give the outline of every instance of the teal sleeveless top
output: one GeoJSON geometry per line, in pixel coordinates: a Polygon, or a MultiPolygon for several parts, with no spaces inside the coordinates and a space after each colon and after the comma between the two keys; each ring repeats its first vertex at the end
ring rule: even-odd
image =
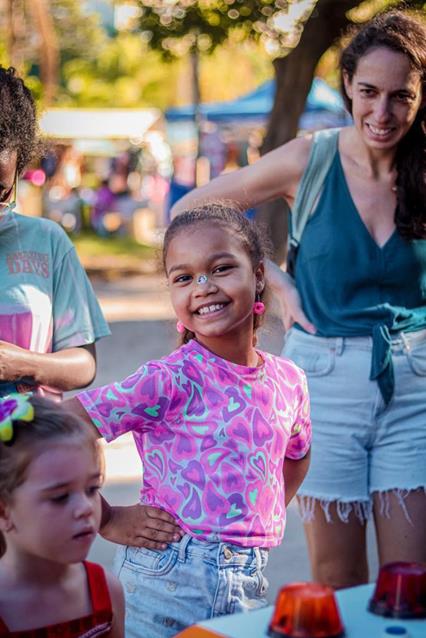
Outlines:
{"type": "Polygon", "coordinates": [[[315,211],[305,226],[301,240],[295,267],[295,279],[305,313],[310,321],[316,326],[318,336],[331,337],[372,336],[373,346],[370,378],[377,381],[385,403],[389,403],[394,391],[394,379],[391,352],[391,337],[400,331],[411,332],[426,328],[426,240],[404,240],[396,230],[383,246],[379,247],[367,229],[354,204],[346,181],[338,150],[335,156],[324,183],[324,187],[315,211]]]}

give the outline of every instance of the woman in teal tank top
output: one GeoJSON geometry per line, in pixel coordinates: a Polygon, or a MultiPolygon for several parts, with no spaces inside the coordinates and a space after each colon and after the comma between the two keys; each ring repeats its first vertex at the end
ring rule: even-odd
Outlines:
{"type": "MultiPolygon", "coordinates": [[[[267,265],[268,281],[281,302],[286,336],[284,355],[294,359],[307,373],[312,407],[313,439],[311,467],[299,493],[314,578],[338,588],[369,582],[366,549],[366,522],[371,513],[375,524],[380,564],[395,560],[426,561],[426,164],[426,30],[422,20],[396,10],[373,18],[354,35],[341,56],[342,89],[354,125],[341,130],[315,211],[303,230],[293,278],[271,263],[267,265]]],[[[173,208],[174,215],[209,200],[228,200],[243,210],[282,196],[292,207],[314,155],[315,139],[308,136],[290,141],[252,165],[220,177],[183,197],[173,208]]]]}

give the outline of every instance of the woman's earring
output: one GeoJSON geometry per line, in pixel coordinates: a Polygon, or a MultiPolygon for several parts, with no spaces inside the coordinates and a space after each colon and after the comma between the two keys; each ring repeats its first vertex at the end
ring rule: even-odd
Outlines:
{"type": "Polygon", "coordinates": [[[253,313],[256,315],[260,315],[264,314],[265,310],[265,304],[261,301],[260,300],[260,296],[258,292],[256,295],[256,300],[254,304],[253,305],[253,313]]]}
{"type": "Polygon", "coordinates": [[[184,333],[186,329],[184,325],[181,321],[177,321],[176,325],[176,329],[178,333],[182,334],[184,333]]]}

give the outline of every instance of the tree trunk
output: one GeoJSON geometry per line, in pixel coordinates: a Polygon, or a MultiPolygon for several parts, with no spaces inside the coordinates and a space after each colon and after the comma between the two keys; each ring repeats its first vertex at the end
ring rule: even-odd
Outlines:
{"type": "Polygon", "coordinates": [[[43,99],[45,106],[50,105],[53,101],[56,94],[58,84],[59,64],[59,49],[55,30],[52,18],[49,12],[49,4],[48,0],[29,0],[28,5],[32,15],[35,27],[40,37],[40,45],[39,49],[41,78],[44,90],[43,99]]]}
{"type": "Polygon", "coordinates": [[[194,123],[196,134],[196,149],[194,167],[194,184],[198,184],[197,165],[201,149],[201,98],[199,62],[200,62],[198,49],[196,45],[190,52],[191,68],[192,101],[194,112],[194,123]]]}
{"type": "Polygon", "coordinates": [[[5,5],[6,33],[8,60],[10,65],[18,69],[18,72],[22,72],[24,64],[25,53],[23,43],[26,37],[23,2],[22,0],[7,0],[5,5]]]}
{"type": "MultiPolygon", "coordinates": [[[[317,5],[305,26],[299,44],[288,56],[273,61],[276,83],[276,91],[274,103],[268,124],[268,128],[262,148],[263,154],[288,141],[296,136],[298,129],[298,122],[304,108],[316,67],[323,53],[332,45],[348,22],[345,12],[359,4],[359,0],[319,0],[317,5]]],[[[286,252],[287,224],[288,208],[282,199],[261,206],[259,210],[260,221],[268,227],[274,248],[275,258],[278,263],[284,262],[286,252]]]]}

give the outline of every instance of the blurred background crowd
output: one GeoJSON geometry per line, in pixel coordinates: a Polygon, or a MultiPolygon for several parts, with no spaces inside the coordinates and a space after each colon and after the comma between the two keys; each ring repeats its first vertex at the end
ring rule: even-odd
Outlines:
{"type": "MultiPolygon", "coordinates": [[[[255,161],[258,156],[299,134],[323,128],[345,126],[350,120],[339,93],[337,66],[340,33],[350,22],[361,23],[388,6],[401,4],[393,0],[258,0],[178,1],[148,0],[0,0],[0,63],[17,67],[38,100],[41,128],[51,142],[45,158],[25,174],[18,188],[18,207],[27,214],[44,215],[58,221],[70,234],[93,233],[101,237],[130,236],[139,243],[157,245],[169,220],[170,206],[189,190],[224,172],[255,161]]],[[[279,258],[287,223],[280,201],[279,212],[271,205],[259,215],[270,227],[272,238],[279,236],[276,247],[279,258]]],[[[410,0],[403,4],[418,9],[425,5],[421,0],[410,0]]]]}

